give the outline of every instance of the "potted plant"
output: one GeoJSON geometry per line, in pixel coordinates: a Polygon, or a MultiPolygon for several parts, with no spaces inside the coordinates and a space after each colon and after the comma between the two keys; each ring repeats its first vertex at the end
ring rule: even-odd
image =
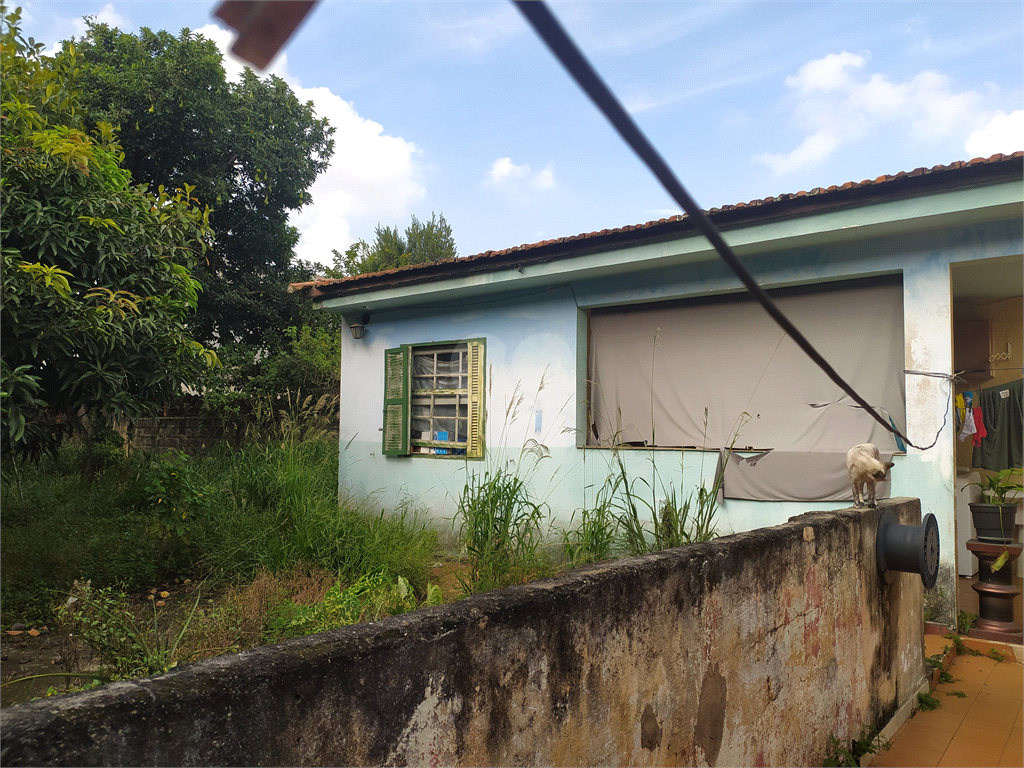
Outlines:
{"type": "Polygon", "coordinates": [[[1021,475],[1024,471],[1020,468],[1008,468],[986,477],[980,482],[968,484],[965,488],[972,485],[982,489],[982,501],[969,504],[978,539],[987,542],[1004,544],[1013,543],[1016,511],[1016,500],[1007,501],[1007,497],[1010,492],[1024,492],[1023,483],[1011,481],[1012,477],[1021,475]]]}

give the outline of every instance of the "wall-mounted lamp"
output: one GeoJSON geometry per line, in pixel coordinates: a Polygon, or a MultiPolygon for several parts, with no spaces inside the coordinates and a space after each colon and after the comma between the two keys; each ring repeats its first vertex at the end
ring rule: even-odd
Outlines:
{"type": "Polygon", "coordinates": [[[369,321],[369,314],[363,314],[358,322],[350,323],[350,329],[353,339],[358,340],[362,338],[364,334],[366,325],[369,321]]]}

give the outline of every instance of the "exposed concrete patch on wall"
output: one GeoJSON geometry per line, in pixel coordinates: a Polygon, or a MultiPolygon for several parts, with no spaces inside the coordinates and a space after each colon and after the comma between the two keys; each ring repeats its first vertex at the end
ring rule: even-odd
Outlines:
{"type": "Polygon", "coordinates": [[[874,534],[880,510],[892,508],[903,523],[919,522],[920,508],[914,498],[882,501],[878,509],[805,514],[786,524],[641,557],[596,565],[524,586],[187,666],[157,677],[108,685],[94,691],[19,705],[3,711],[0,756],[4,765],[269,765],[766,765],[821,764],[830,735],[850,740],[866,722],[878,726],[915,694],[924,676],[921,582],[915,574],[881,578],[874,563],[874,534]]]}
{"type": "Polygon", "coordinates": [[[716,662],[713,668],[709,668],[704,676],[699,699],[696,725],[694,731],[694,738],[697,746],[703,751],[705,759],[709,765],[715,766],[721,748],[725,719],[727,696],[727,686],[725,678],[719,671],[719,666],[716,662]]]}

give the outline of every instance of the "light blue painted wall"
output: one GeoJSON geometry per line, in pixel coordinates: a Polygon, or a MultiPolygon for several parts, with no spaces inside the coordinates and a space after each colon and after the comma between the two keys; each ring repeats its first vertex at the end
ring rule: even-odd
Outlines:
{"type": "MultiPolygon", "coordinates": [[[[363,340],[344,339],[342,382],[340,486],[353,493],[376,495],[381,506],[392,507],[404,500],[429,508],[439,518],[451,518],[467,472],[482,472],[501,463],[513,467],[522,464],[521,448],[531,437],[545,444],[552,454],[528,473],[538,499],[548,503],[553,526],[568,526],[574,511],[591,503],[609,473],[610,451],[576,448],[577,348],[579,309],[730,292],[740,284],[719,261],[706,261],[589,280],[521,295],[489,297],[479,303],[374,313],[363,340]],[[487,339],[487,460],[480,462],[429,457],[383,458],[380,453],[384,350],[391,347],[481,337],[487,339]]],[[[1021,254],[1021,222],[1004,220],[839,244],[787,249],[748,257],[747,263],[763,286],[781,286],[897,272],[903,273],[906,369],[947,373],[951,370],[950,263],[1021,254]]],[[[955,578],[954,479],[953,425],[948,383],[938,377],[906,376],[907,430],[912,441],[934,448],[896,457],[891,494],[921,498],[923,512],[938,517],[942,542],[941,561],[945,580],[955,578]]],[[[672,484],[683,498],[702,482],[712,482],[716,453],[686,452],[666,451],[622,451],[628,473],[657,491],[672,484]]],[[[842,502],[780,503],[727,500],[719,512],[719,532],[729,533],[778,524],[801,512],[846,507],[842,502]]]]}

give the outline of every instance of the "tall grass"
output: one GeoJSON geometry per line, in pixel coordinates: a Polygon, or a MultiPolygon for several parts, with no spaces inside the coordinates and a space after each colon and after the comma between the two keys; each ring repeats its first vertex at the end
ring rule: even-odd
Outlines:
{"type": "Polygon", "coordinates": [[[570,521],[570,528],[561,530],[563,550],[567,562],[573,567],[608,559],[612,556],[616,539],[616,519],[613,503],[614,490],[606,484],[599,490],[593,508],[580,508],[574,512],[570,521]],[[573,528],[573,523],[579,515],[579,523],[573,528]]]}
{"type": "MultiPolygon", "coordinates": [[[[547,447],[535,439],[525,437],[517,460],[506,463],[494,457],[502,455],[500,448],[489,453],[487,469],[481,474],[466,463],[467,479],[457,505],[458,536],[467,553],[470,567],[466,577],[459,578],[466,593],[486,591],[526,581],[552,571],[553,567],[541,546],[543,542],[543,522],[548,515],[547,504],[534,498],[531,480],[539,464],[551,456],[547,447]]],[[[515,387],[505,409],[504,420],[498,441],[498,446],[505,446],[511,428],[517,420],[525,398],[519,381],[515,387]]],[[[546,368],[535,393],[533,410],[536,410],[537,398],[546,385],[546,368]]]]}
{"type": "Polygon", "coordinates": [[[541,539],[541,524],[545,516],[544,508],[532,499],[527,482],[513,472],[500,468],[469,476],[458,503],[459,537],[465,544],[470,564],[468,579],[462,586],[469,592],[487,591],[527,580],[532,577],[542,564],[537,552],[541,539]]]}
{"type": "Polygon", "coordinates": [[[57,596],[68,591],[76,578],[92,578],[97,585],[123,583],[130,589],[139,588],[157,578],[167,565],[167,542],[151,534],[143,475],[150,462],[144,457],[126,457],[121,453],[75,440],[62,446],[57,461],[45,456],[38,464],[26,463],[15,468],[10,456],[5,456],[0,470],[3,513],[0,517],[0,597],[4,614],[28,621],[43,621],[48,618],[51,604],[57,596]]]}
{"type": "MultiPolygon", "coordinates": [[[[671,485],[663,486],[660,502],[655,491],[658,479],[657,466],[651,456],[652,482],[648,483],[642,478],[628,476],[618,448],[613,447],[614,468],[607,482],[612,486],[608,494],[620,512],[617,518],[620,534],[619,539],[624,552],[633,555],[710,540],[716,535],[715,518],[718,506],[718,495],[724,480],[724,462],[717,467],[710,488],[702,480],[680,503],[675,487],[671,485]],[[646,485],[651,497],[650,501],[635,489],[638,482],[646,485]],[[644,519],[649,515],[652,525],[649,530],[644,519]],[[641,508],[646,509],[646,515],[641,515],[641,508]]],[[[685,476],[685,449],[680,454],[680,476],[685,476]]],[[[731,451],[743,423],[741,419],[727,451],[731,451]]],[[[706,436],[708,411],[705,407],[704,416],[704,428],[706,436]]]]}
{"type": "Polygon", "coordinates": [[[107,452],[98,468],[94,448],[74,442],[60,451],[59,460],[21,467],[18,475],[4,465],[2,583],[4,615],[45,619],[57,595],[68,592],[75,578],[91,579],[96,588],[115,585],[127,591],[139,590],[160,579],[185,573],[237,583],[255,578],[260,571],[281,571],[302,563],[327,570],[348,583],[378,569],[405,579],[423,595],[437,545],[437,534],[425,517],[407,505],[391,512],[352,496],[337,497],[338,442],[323,426],[328,407],[296,396],[237,447],[223,444],[207,455],[163,457],[107,452]]]}
{"type": "MultiPolygon", "coordinates": [[[[561,531],[564,552],[571,565],[580,565],[620,555],[636,556],[663,549],[709,540],[716,535],[715,519],[718,507],[718,494],[722,486],[724,465],[718,468],[709,488],[702,479],[682,502],[674,485],[660,482],[658,468],[653,455],[648,457],[651,467],[651,480],[630,474],[626,467],[618,440],[621,428],[610,442],[610,457],[607,475],[598,492],[593,506],[577,510],[572,519],[579,517],[579,527],[561,531]]],[[[685,449],[680,454],[680,478],[685,477],[685,449]]],[[[741,414],[732,443],[745,423],[741,414]]],[[[708,412],[705,408],[704,423],[706,432],[708,412]]]]}
{"type": "Polygon", "coordinates": [[[404,506],[391,513],[372,506],[368,500],[346,495],[339,501],[336,488],[338,451],[335,443],[304,442],[261,446],[251,445],[240,449],[222,448],[199,465],[209,474],[221,477],[221,494],[191,541],[198,565],[208,572],[251,578],[261,569],[276,571],[290,568],[303,561],[353,580],[382,566],[390,573],[402,576],[423,589],[436,546],[436,531],[414,510],[404,506]]]}

